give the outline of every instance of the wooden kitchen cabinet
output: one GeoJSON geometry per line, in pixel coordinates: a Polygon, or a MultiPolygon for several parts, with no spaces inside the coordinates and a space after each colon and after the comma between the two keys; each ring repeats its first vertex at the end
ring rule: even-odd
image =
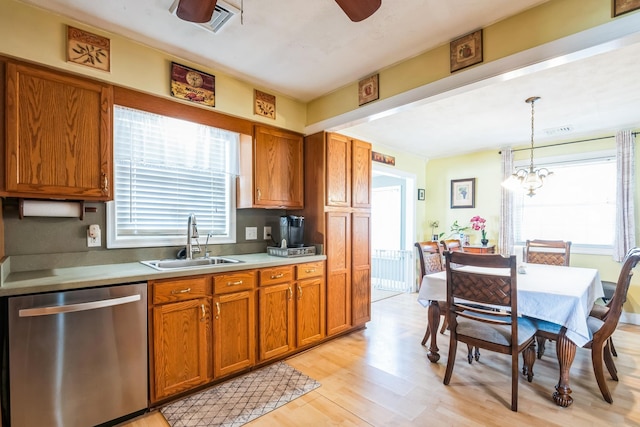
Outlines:
{"type": "Polygon", "coordinates": [[[240,175],[238,179],[238,187],[237,208],[264,208],[297,209],[302,208],[304,204],[303,165],[303,139],[301,135],[291,132],[263,126],[255,126],[253,142],[241,139],[240,146],[240,175]]]}
{"type": "Polygon", "coordinates": [[[324,262],[317,262],[313,263],[298,264],[296,267],[296,278],[297,282],[296,287],[296,345],[300,347],[320,341],[325,335],[325,291],[324,262]]]}
{"type": "Polygon", "coordinates": [[[81,200],[106,201],[113,198],[112,145],[112,119],[113,91],[110,85],[30,65],[9,61],[6,65],[6,112],[5,173],[2,179],[0,195],[15,197],[42,198],[57,198],[81,200]]]}
{"type": "Polygon", "coordinates": [[[371,215],[367,212],[353,212],[351,221],[352,227],[352,253],[351,276],[352,324],[355,326],[364,324],[371,319],[371,247],[370,243],[371,229],[371,215]]]}
{"type": "Polygon", "coordinates": [[[259,305],[259,360],[264,361],[287,353],[295,348],[295,328],[293,289],[293,266],[286,266],[282,267],[260,269],[260,286],[258,290],[259,305]]]}
{"type": "Polygon", "coordinates": [[[333,335],[351,328],[351,214],[347,212],[331,212],[326,214],[327,218],[326,239],[327,270],[326,297],[327,310],[326,314],[327,320],[327,335],[333,335]]]}
{"type": "Polygon", "coordinates": [[[157,401],[206,383],[211,380],[210,369],[211,302],[209,278],[203,276],[191,278],[156,281],[150,282],[153,294],[152,302],[151,349],[150,355],[151,383],[151,401],[157,401]]]}
{"type": "Polygon", "coordinates": [[[371,201],[371,144],[334,133],[321,132],[305,137],[305,208],[299,213],[305,216],[305,240],[311,243],[323,243],[327,257],[326,268],[326,334],[330,336],[360,327],[370,319],[371,265],[370,237],[371,233],[370,215],[371,201]]]}
{"type": "Polygon", "coordinates": [[[254,270],[214,275],[213,319],[214,355],[214,377],[219,378],[255,365],[255,294],[256,274],[254,270]]]}

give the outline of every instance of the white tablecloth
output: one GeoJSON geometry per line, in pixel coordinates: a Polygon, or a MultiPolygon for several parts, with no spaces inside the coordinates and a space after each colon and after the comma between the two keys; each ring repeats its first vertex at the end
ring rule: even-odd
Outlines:
{"type": "MultiPolygon", "coordinates": [[[[587,318],[594,302],[599,298],[604,296],[602,283],[597,269],[533,264],[526,264],[526,274],[517,274],[518,300],[518,308],[519,314],[555,323],[567,327],[567,332],[566,336],[578,346],[582,346],[592,339],[587,324],[587,318]]],[[[427,308],[430,300],[446,300],[446,271],[424,275],[418,297],[418,301],[427,308]]],[[[504,269],[482,269],[488,273],[494,274],[505,271],[504,269]]],[[[469,269],[473,267],[464,267],[469,269]]]]}

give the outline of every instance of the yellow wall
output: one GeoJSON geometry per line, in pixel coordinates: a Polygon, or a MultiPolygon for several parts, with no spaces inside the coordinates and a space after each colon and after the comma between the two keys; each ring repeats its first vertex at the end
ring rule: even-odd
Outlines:
{"type": "MultiPolygon", "coordinates": [[[[542,44],[606,23],[612,19],[611,2],[600,0],[551,0],[541,5],[487,27],[483,29],[483,62],[487,63],[542,44]]],[[[450,66],[449,45],[446,44],[395,65],[379,70],[380,99],[384,99],[450,76],[450,66]]],[[[354,82],[308,103],[308,124],[316,123],[358,108],[357,82],[354,82]]]]}
{"type": "Polygon", "coordinates": [[[172,61],[215,75],[216,92],[215,111],[296,131],[303,132],[306,121],[306,108],[305,104],[265,88],[253,86],[212,68],[193,63],[132,41],[116,34],[106,32],[58,15],[11,0],[0,0],[0,54],[30,61],[149,93],[169,98],[170,65],[172,61]],[[104,72],[73,63],[66,62],[66,30],[67,24],[109,38],[111,43],[111,72],[104,72]],[[253,92],[254,88],[276,95],[276,120],[267,119],[253,114],[253,92]]]}
{"type": "MultiPolygon", "coordinates": [[[[471,216],[480,215],[487,220],[487,235],[491,243],[497,242],[499,230],[501,170],[500,156],[497,150],[490,150],[466,155],[430,160],[426,167],[426,208],[424,217],[417,222],[426,224],[437,219],[440,223],[439,232],[449,233],[450,226],[456,219],[460,225],[468,225],[471,216]],[[450,180],[465,178],[476,178],[476,191],[475,208],[450,209],[450,180]]],[[[600,272],[601,279],[616,282],[622,265],[613,261],[610,255],[592,255],[571,253],[571,266],[597,268],[600,272]]],[[[535,150],[534,160],[545,157],[589,151],[615,149],[615,141],[613,137],[605,140],[567,145],[535,150]]],[[[640,274],[636,274],[632,281],[624,311],[640,314],[640,274]]],[[[640,173],[636,173],[637,181],[635,203],[637,214],[640,218],[640,173]]],[[[479,242],[479,232],[468,231],[472,243],[479,242]]],[[[516,159],[526,158],[530,155],[527,150],[514,153],[516,159]]],[[[640,150],[636,150],[636,165],[640,160],[640,150]]],[[[636,239],[639,245],[638,235],[640,226],[636,223],[636,239]]],[[[430,228],[423,233],[430,234],[430,228]]],[[[553,185],[551,180],[545,185],[553,185]]]]}

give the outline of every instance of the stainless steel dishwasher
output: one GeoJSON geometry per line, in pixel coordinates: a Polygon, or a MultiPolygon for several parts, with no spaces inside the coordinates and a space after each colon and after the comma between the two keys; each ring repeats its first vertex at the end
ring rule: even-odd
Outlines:
{"type": "Polygon", "coordinates": [[[11,427],[55,426],[60,427],[87,427],[101,424],[147,409],[147,283],[133,284],[14,297],[8,299],[9,345],[9,390],[11,427]]]}

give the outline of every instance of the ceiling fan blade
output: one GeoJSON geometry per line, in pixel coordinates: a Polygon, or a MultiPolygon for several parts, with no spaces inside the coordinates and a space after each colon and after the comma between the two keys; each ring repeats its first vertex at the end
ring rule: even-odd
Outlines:
{"type": "Polygon", "coordinates": [[[381,0],[335,0],[349,18],[354,22],[359,22],[371,16],[381,5],[381,0]]]}
{"type": "Polygon", "coordinates": [[[217,0],[179,0],[176,12],[176,15],[183,20],[196,23],[204,23],[210,21],[212,17],[217,0]]]}

